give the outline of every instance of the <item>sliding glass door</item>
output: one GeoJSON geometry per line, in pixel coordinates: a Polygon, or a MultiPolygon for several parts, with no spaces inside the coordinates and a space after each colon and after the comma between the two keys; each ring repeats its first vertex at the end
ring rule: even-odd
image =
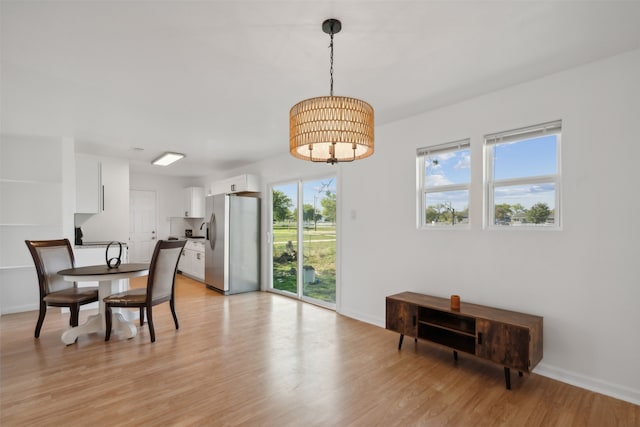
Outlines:
{"type": "Polygon", "coordinates": [[[292,182],[272,186],[271,191],[272,222],[271,237],[272,264],[271,285],[272,290],[300,298],[318,304],[335,308],[336,298],[336,181],[334,176],[322,179],[292,182]]]}
{"type": "Polygon", "coordinates": [[[294,213],[294,209],[298,204],[298,183],[291,183],[272,187],[271,195],[272,199],[272,228],[271,232],[272,264],[272,289],[298,295],[297,261],[298,245],[298,222],[297,217],[294,213]]]}

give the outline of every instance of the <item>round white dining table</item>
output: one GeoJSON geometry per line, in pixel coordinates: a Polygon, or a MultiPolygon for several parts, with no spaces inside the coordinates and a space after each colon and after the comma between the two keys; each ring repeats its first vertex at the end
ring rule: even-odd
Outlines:
{"type": "MultiPolygon", "coordinates": [[[[71,268],[56,272],[66,280],[78,282],[87,281],[99,281],[99,314],[91,316],[81,325],[66,330],[62,335],[62,341],[67,345],[73,344],[79,335],[93,333],[105,333],[106,326],[105,317],[105,306],[103,299],[118,290],[119,280],[147,275],[149,270],[149,264],[141,263],[122,264],[115,268],[109,268],[106,264],[71,268]]],[[[112,316],[112,330],[128,339],[135,337],[137,333],[137,327],[120,313],[114,310],[112,316]]]]}

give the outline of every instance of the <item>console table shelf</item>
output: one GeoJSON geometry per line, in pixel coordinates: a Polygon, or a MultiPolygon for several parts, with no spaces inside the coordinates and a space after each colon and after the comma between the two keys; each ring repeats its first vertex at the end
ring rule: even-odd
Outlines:
{"type": "Polygon", "coordinates": [[[462,302],[459,311],[451,311],[449,299],[431,296],[412,292],[405,292],[386,297],[386,328],[401,334],[397,350],[401,349],[404,336],[423,339],[453,349],[454,360],[458,359],[458,351],[465,352],[504,366],[506,388],[511,389],[510,368],[517,369],[520,375],[524,372],[530,373],[542,358],[543,350],[542,341],[543,317],[462,302]]]}

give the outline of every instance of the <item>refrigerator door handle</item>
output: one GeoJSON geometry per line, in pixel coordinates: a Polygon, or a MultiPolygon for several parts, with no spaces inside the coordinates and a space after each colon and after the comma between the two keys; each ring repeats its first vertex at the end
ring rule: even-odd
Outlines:
{"type": "Polygon", "coordinates": [[[212,213],[211,218],[211,223],[210,221],[211,226],[213,229],[213,235],[211,239],[210,240],[210,246],[212,250],[215,250],[215,244],[217,236],[216,221],[215,213],[212,213]]]}

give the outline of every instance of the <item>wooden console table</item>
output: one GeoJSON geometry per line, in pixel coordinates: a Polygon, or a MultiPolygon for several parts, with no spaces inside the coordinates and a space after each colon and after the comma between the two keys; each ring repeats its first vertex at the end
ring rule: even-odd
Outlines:
{"type": "Polygon", "coordinates": [[[529,373],[543,357],[543,317],[462,302],[459,311],[451,311],[449,299],[436,297],[412,292],[405,292],[386,297],[386,328],[401,334],[397,350],[401,350],[404,335],[425,340],[453,349],[454,361],[458,358],[458,350],[502,365],[504,369],[506,388],[511,389],[510,368],[517,369],[521,377],[523,372],[529,373]]]}

